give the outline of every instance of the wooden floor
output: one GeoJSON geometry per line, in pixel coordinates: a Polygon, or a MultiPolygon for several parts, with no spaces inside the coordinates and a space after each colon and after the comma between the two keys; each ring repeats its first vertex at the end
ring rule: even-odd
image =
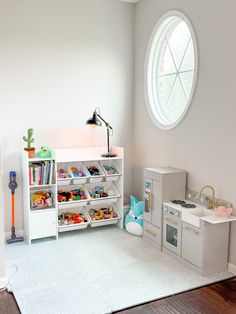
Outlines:
{"type": "Polygon", "coordinates": [[[114,313],[131,314],[236,314],[236,278],[229,280],[216,284],[215,284],[202,288],[183,293],[159,300],[139,306],[125,310],[114,313]]]}
{"type": "MultiPolygon", "coordinates": [[[[236,277],[235,279],[227,280],[223,282],[176,295],[166,298],[118,312],[114,313],[131,314],[236,314],[236,277]]],[[[0,293],[0,314],[21,314],[18,308],[13,295],[5,291],[0,293]]]]}
{"type": "Polygon", "coordinates": [[[20,312],[16,303],[13,295],[9,293],[5,290],[5,291],[0,292],[0,314],[19,314],[20,312]]]}

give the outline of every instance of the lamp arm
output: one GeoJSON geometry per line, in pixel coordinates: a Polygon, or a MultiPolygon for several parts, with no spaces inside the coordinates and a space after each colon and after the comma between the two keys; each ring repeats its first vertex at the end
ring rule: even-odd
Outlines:
{"type": "Polygon", "coordinates": [[[113,129],[106,120],[103,119],[100,115],[101,114],[96,113],[97,116],[105,123],[106,127],[108,127],[112,130],[113,129]]]}

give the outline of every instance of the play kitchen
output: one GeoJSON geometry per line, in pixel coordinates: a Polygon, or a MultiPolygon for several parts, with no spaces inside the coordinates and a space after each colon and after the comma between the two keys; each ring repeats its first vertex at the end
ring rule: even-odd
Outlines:
{"type": "Polygon", "coordinates": [[[154,169],[146,168],[144,171],[144,238],[161,250],[171,255],[176,259],[202,275],[207,275],[227,270],[228,262],[229,227],[231,222],[236,221],[236,217],[231,215],[232,211],[229,207],[229,203],[216,200],[214,190],[211,186],[207,186],[203,187],[200,193],[190,192],[186,193],[186,172],[177,169],[169,168],[160,168],[154,169]],[[211,198],[202,195],[203,189],[209,189],[213,193],[211,198]],[[185,194],[187,194],[187,200],[185,200],[185,194]]]}

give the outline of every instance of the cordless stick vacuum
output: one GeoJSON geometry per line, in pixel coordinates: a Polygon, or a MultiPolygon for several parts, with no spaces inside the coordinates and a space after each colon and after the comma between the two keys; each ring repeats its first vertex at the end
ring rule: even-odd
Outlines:
{"type": "Polygon", "coordinates": [[[10,171],[10,182],[8,186],[10,188],[11,192],[11,196],[12,214],[12,220],[11,235],[11,239],[9,239],[8,238],[7,243],[10,244],[18,242],[24,241],[24,238],[22,237],[16,237],[15,230],[15,190],[17,187],[16,176],[16,172],[14,171],[10,171]]]}

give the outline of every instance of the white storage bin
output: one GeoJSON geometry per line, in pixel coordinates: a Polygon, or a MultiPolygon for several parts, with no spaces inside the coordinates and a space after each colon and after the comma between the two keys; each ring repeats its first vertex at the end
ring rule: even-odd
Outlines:
{"type": "Polygon", "coordinates": [[[63,224],[61,225],[58,220],[58,231],[61,232],[71,231],[80,229],[84,229],[87,228],[90,223],[90,221],[87,212],[84,207],[78,207],[78,203],[77,206],[77,207],[72,210],[71,207],[67,207],[67,211],[66,209],[62,210],[59,210],[59,215],[66,211],[75,213],[80,214],[84,215],[82,216],[88,221],[79,223],[71,224],[63,224]]]}
{"type": "Polygon", "coordinates": [[[110,160],[103,160],[105,161],[100,161],[100,164],[105,174],[105,181],[109,182],[110,181],[117,181],[121,175],[121,172],[119,168],[115,165],[114,161],[110,160]],[[113,167],[116,172],[117,173],[111,174],[109,174],[108,171],[107,167],[113,167]]]}
{"type": "Polygon", "coordinates": [[[57,185],[60,186],[65,185],[69,185],[71,182],[72,178],[71,174],[68,172],[67,165],[66,163],[59,163],[57,167],[57,185]],[[58,173],[60,169],[63,169],[65,173],[68,173],[71,177],[69,178],[60,178],[58,177],[58,173]]]}
{"type": "Polygon", "coordinates": [[[58,189],[58,197],[57,195],[58,201],[58,208],[61,209],[65,209],[69,207],[72,208],[74,208],[78,206],[83,205],[81,206],[88,204],[90,197],[88,192],[85,186],[81,185],[73,186],[75,185],[70,185],[63,189],[58,189]],[[70,191],[75,190],[78,189],[83,189],[84,193],[86,197],[86,199],[75,200],[65,201],[59,201],[59,199],[60,191],[62,190],[65,192],[72,192],[70,191]]]}
{"type": "Polygon", "coordinates": [[[68,171],[72,178],[73,185],[74,184],[84,184],[86,183],[88,178],[89,178],[89,175],[87,170],[81,162],[74,163],[69,163],[68,166],[68,171]],[[79,173],[80,172],[83,173],[83,176],[76,176],[72,171],[72,169],[73,167],[77,169],[79,173]]]}
{"type": "Polygon", "coordinates": [[[117,210],[114,204],[108,205],[110,204],[105,204],[104,206],[100,205],[86,206],[87,215],[90,221],[91,228],[92,227],[96,227],[113,224],[116,224],[119,220],[121,218],[118,211],[117,210]],[[112,206],[114,212],[116,213],[117,217],[113,218],[109,218],[100,220],[93,220],[89,213],[90,213],[90,210],[95,209],[95,210],[99,210],[102,208],[110,208],[108,207],[112,206]]]}
{"type": "Polygon", "coordinates": [[[89,182],[91,183],[96,182],[101,182],[105,176],[105,175],[103,171],[101,166],[100,166],[99,162],[95,161],[91,161],[87,162],[84,162],[84,165],[88,173],[89,178],[89,182]],[[88,169],[90,169],[88,168],[92,166],[94,166],[99,170],[99,174],[98,175],[92,176],[88,169]]]}
{"type": "Polygon", "coordinates": [[[100,204],[105,204],[103,203],[110,204],[116,202],[117,200],[120,196],[120,194],[115,186],[112,182],[100,182],[102,183],[97,183],[89,184],[85,185],[90,197],[90,203],[91,205],[100,204]],[[93,198],[92,195],[93,191],[96,186],[101,187],[105,193],[109,193],[109,191],[113,190],[113,195],[109,195],[106,197],[93,198]]]}

